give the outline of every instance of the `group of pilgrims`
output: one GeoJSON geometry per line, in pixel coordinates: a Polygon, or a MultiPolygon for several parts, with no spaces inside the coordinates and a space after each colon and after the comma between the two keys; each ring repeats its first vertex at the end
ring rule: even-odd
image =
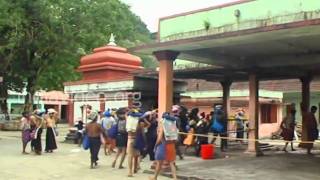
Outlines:
{"type": "Polygon", "coordinates": [[[56,136],[58,135],[57,132],[56,124],[58,120],[57,116],[57,112],[53,109],[48,109],[47,113],[38,109],[33,112],[33,113],[28,112],[24,112],[23,111],[21,120],[22,138],[22,154],[29,154],[26,150],[26,148],[29,142],[31,142],[31,151],[38,155],[42,155],[42,146],[41,137],[44,129],[46,129],[45,149],[44,149],[46,153],[53,153],[53,150],[57,149],[56,136]]]}
{"type": "MultiPolygon", "coordinates": [[[[114,159],[111,164],[112,168],[124,169],[123,163],[127,157],[128,165],[128,177],[131,177],[140,170],[140,162],[149,155],[150,161],[156,162],[155,169],[155,176],[149,179],[157,179],[163,163],[169,163],[172,173],[174,179],[177,179],[176,174],[176,156],[183,160],[183,154],[179,147],[184,144],[187,147],[195,147],[196,155],[200,155],[201,149],[201,145],[208,144],[208,137],[196,137],[193,133],[206,134],[212,132],[217,136],[226,137],[227,126],[224,112],[222,106],[217,106],[211,114],[199,113],[199,108],[193,108],[190,112],[182,106],[174,105],[170,112],[163,113],[159,119],[158,115],[158,111],[154,110],[145,112],[135,108],[122,108],[110,110],[101,113],[94,111],[89,107],[87,111],[87,122],[84,128],[84,122],[79,121],[77,125],[79,138],[82,139],[81,143],[85,149],[89,149],[91,157],[90,168],[96,168],[99,159],[98,156],[101,146],[104,146],[104,152],[106,156],[115,153],[114,159]],[[213,117],[215,123],[212,122],[213,117]]],[[[226,138],[221,141],[221,150],[224,151],[226,147],[226,138]]],[[[211,143],[214,143],[214,138],[211,143]]]]}
{"type": "MultiPolygon", "coordinates": [[[[220,148],[223,153],[227,147],[228,127],[228,119],[221,105],[215,106],[213,111],[208,114],[204,112],[200,113],[198,108],[194,108],[189,111],[183,106],[174,105],[170,112],[165,112],[158,118],[158,111],[154,110],[143,112],[139,109],[135,108],[129,108],[109,109],[104,112],[93,111],[90,106],[86,113],[87,115],[86,124],[81,120],[75,125],[78,129],[77,136],[84,149],[90,149],[90,168],[96,168],[98,165],[98,156],[101,146],[103,146],[105,155],[115,154],[114,159],[111,164],[112,168],[124,169],[124,162],[127,157],[128,165],[128,177],[131,177],[140,170],[140,162],[149,155],[150,161],[156,162],[155,169],[155,175],[149,179],[157,179],[162,167],[163,163],[168,163],[171,169],[173,178],[177,180],[176,171],[176,155],[181,159],[184,159],[180,146],[185,146],[185,153],[191,147],[195,147],[195,155],[200,156],[201,149],[202,145],[215,143],[216,137],[220,136],[220,148]],[[209,142],[209,133],[213,134],[211,142],[209,142]]],[[[23,149],[22,153],[27,155],[26,148],[27,144],[31,141],[31,148],[34,153],[40,156],[42,151],[41,136],[44,129],[46,130],[45,152],[50,153],[57,149],[56,138],[57,134],[56,123],[58,122],[57,113],[54,109],[48,109],[47,112],[36,110],[32,113],[24,112],[21,121],[23,149]]],[[[301,143],[301,147],[306,148],[309,155],[313,146],[312,142],[318,138],[318,132],[315,114],[317,108],[313,106],[310,112],[305,114],[307,120],[304,125],[308,129],[307,139],[308,143],[301,143]]],[[[293,105],[290,111],[283,120],[280,126],[282,131],[281,135],[286,142],[286,144],[283,150],[286,151],[288,143],[293,141],[296,123],[295,118],[296,111],[293,105]]],[[[248,125],[245,121],[245,110],[239,109],[235,115],[237,141],[243,143],[245,130],[248,125]]],[[[292,142],[291,144],[292,150],[294,150],[292,142]]]]}

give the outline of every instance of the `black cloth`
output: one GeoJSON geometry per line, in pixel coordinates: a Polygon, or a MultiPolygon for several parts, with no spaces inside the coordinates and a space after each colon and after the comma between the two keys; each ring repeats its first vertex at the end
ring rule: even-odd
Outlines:
{"type": "Polygon", "coordinates": [[[116,147],[121,148],[126,147],[127,145],[128,136],[127,133],[118,133],[117,137],[116,138],[116,147]]]}
{"type": "Polygon", "coordinates": [[[149,156],[150,160],[150,161],[154,161],[155,159],[155,155],[154,150],[157,138],[156,140],[156,138],[154,139],[148,139],[147,142],[147,152],[149,156]]]}
{"type": "Polygon", "coordinates": [[[188,132],[187,128],[188,124],[188,119],[186,115],[182,115],[184,116],[180,116],[181,123],[180,126],[180,131],[187,133],[188,132]]]}
{"type": "Polygon", "coordinates": [[[78,123],[77,125],[74,126],[78,129],[76,130],[83,130],[83,128],[84,128],[82,123],[78,123]]]}
{"type": "Polygon", "coordinates": [[[33,139],[31,143],[32,147],[33,147],[34,151],[38,153],[42,151],[41,134],[42,136],[43,129],[41,128],[39,128],[36,135],[36,139],[33,139]]]}
{"type": "Polygon", "coordinates": [[[147,154],[149,155],[150,161],[154,161],[155,159],[155,155],[154,150],[157,138],[157,131],[158,123],[156,121],[152,121],[150,127],[149,126],[148,130],[146,134],[147,144],[147,154]]]}
{"type": "Polygon", "coordinates": [[[237,129],[236,138],[244,138],[244,128],[240,129],[237,129]]]}
{"type": "Polygon", "coordinates": [[[46,144],[45,151],[48,151],[57,149],[56,139],[55,138],[54,129],[50,127],[48,127],[46,133],[46,144]]]}
{"type": "Polygon", "coordinates": [[[91,157],[91,162],[95,162],[99,160],[98,155],[100,150],[101,144],[101,142],[100,137],[89,137],[89,141],[90,147],[89,145],[91,157]]]}

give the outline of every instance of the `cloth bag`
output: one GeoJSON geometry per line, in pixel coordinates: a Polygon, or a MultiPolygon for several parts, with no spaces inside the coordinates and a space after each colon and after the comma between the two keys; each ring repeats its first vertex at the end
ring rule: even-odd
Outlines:
{"type": "Polygon", "coordinates": [[[166,143],[164,142],[162,142],[162,143],[156,146],[154,151],[155,153],[155,160],[165,160],[166,156],[166,145],[165,147],[166,143]]]}
{"type": "Polygon", "coordinates": [[[136,132],[139,120],[139,117],[141,117],[141,114],[139,113],[130,113],[132,114],[128,114],[126,128],[127,132],[136,132]]]}
{"type": "Polygon", "coordinates": [[[111,127],[108,131],[108,137],[114,139],[117,137],[118,131],[118,123],[112,126],[111,127]]]}
{"type": "Polygon", "coordinates": [[[174,141],[178,140],[178,129],[176,124],[177,122],[177,118],[173,117],[175,116],[171,116],[167,113],[164,113],[162,118],[162,122],[164,131],[165,139],[167,141],[174,141]]]}
{"type": "Polygon", "coordinates": [[[222,133],[223,131],[223,125],[219,122],[218,121],[216,118],[216,116],[213,121],[213,123],[211,127],[212,131],[218,133],[222,133]]]}
{"type": "Polygon", "coordinates": [[[88,150],[90,147],[90,142],[89,138],[87,134],[85,134],[83,138],[82,147],[83,145],[84,150],[88,150]]]}

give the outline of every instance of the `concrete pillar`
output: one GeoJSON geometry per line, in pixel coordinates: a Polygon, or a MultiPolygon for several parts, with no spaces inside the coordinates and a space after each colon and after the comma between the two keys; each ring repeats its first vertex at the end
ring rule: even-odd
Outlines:
{"type": "Polygon", "coordinates": [[[70,99],[68,105],[67,111],[67,115],[68,119],[67,119],[69,126],[73,126],[74,124],[74,103],[73,99],[70,99]]]}
{"type": "Polygon", "coordinates": [[[257,141],[249,141],[255,139],[259,139],[259,82],[256,74],[252,72],[249,76],[249,133],[248,152],[252,153],[257,156],[262,155],[262,153],[259,147],[259,142],[257,141]]]}
{"type": "Polygon", "coordinates": [[[220,82],[222,86],[223,90],[223,107],[227,117],[230,115],[231,108],[230,93],[230,89],[232,82],[228,80],[220,82]]]}
{"type": "Polygon", "coordinates": [[[100,106],[100,111],[103,112],[105,111],[105,105],[106,101],[105,96],[104,94],[100,94],[99,96],[100,106]]]}
{"type": "MultiPolygon", "coordinates": [[[[177,57],[179,53],[178,52],[170,51],[159,51],[154,53],[155,56],[159,62],[159,70],[158,91],[158,115],[159,119],[161,118],[163,113],[166,112],[170,112],[172,108],[173,102],[173,62],[177,57]]],[[[170,167],[168,162],[164,162],[162,169],[165,170],[169,169],[170,167]]]]}
{"type": "MultiPolygon", "coordinates": [[[[227,131],[228,133],[229,129],[231,121],[228,120],[228,119],[230,115],[231,109],[230,93],[230,89],[232,82],[230,80],[226,80],[221,82],[220,82],[223,89],[223,108],[225,113],[226,121],[228,122],[224,123],[227,125],[227,131]]],[[[225,142],[221,142],[227,147],[228,145],[227,140],[223,141],[225,142]]],[[[227,132],[226,136],[228,137],[229,135],[227,132]]]]}
{"type": "Polygon", "coordinates": [[[179,53],[178,52],[170,51],[159,51],[154,53],[155,56],[159,62],[159,75],[158,86],[159,84],[158,91],[158,105],[159,117],[161,117],[164,112],[170,112],[173,104],[173,61],[175,60],[179,53]]]}
{"type": "Polygon", "coordinates": [[[302,84],[302,101],[300,106],[301,110],[302,120],[302,138],[301,136],[302,141],[307,141],[307,126],[306,128],[307,115],[309,111],[310,103],[310,85],[312,78],[308,76],[307,76],[300,79],[302,84]]]}
{"type": "Polygon", "coordinates": [[[62,111],[62,107],[61,102],[58,106],[58,114],[60,121],[62,118],[62,114],[61,116],[62,111]]]}

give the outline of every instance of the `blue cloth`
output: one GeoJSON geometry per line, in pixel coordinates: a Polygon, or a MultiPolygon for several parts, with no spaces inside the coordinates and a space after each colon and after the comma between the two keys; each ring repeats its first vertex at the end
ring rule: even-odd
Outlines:
{"type": "Polygon", "coordinates": [[[143,151],[145,149],[146,145],[146,143],[144,139],[143,133],[141,130],[137,132],[136,136],[136,140],[134,146],[134,148],[140,151],[143,151]]]}
{"type": "Polygon", "coordinates": [[[85,150],[88,150],[90,147],[90,141],[88,136],[86,135],[84,135],[82,145],[85,150]]]}
{"type": "Polygon", "coordinates": [[[211,127],[211,128],[214,133],[222,133],[224,131],[224,127],[217,119],[215,115],[214,117],[213,123],[211,127]]]}
{"type": "Polygon", "coordinates": [[[130,112],[132,113],[128,113],[128,116],[136,117],[140,117],[143,116],[143,113],[138,113],[130,112]]]}
{"type": "Polygon", "coordinates": [[[165,160],[166,148],[165,150],[166,146],[165,148],[165,143],[163,140],[163,142],[155,147],[155,160],[162,161],[160,160],[165,160]]]}
{"type": "Polygon", "coordinates": [[[105,113],[104,111],[104,116],[107,117],[111,117],[112,115],[110,111],[106,111],[105,113]]]}
{"type": "Polygon", "coordinates": [[[118,124],[116,124],[112,126],[108,131],[108,137],[113,138],[111,139],[115,139],[117,137],[118,131],[118,124]]]}

